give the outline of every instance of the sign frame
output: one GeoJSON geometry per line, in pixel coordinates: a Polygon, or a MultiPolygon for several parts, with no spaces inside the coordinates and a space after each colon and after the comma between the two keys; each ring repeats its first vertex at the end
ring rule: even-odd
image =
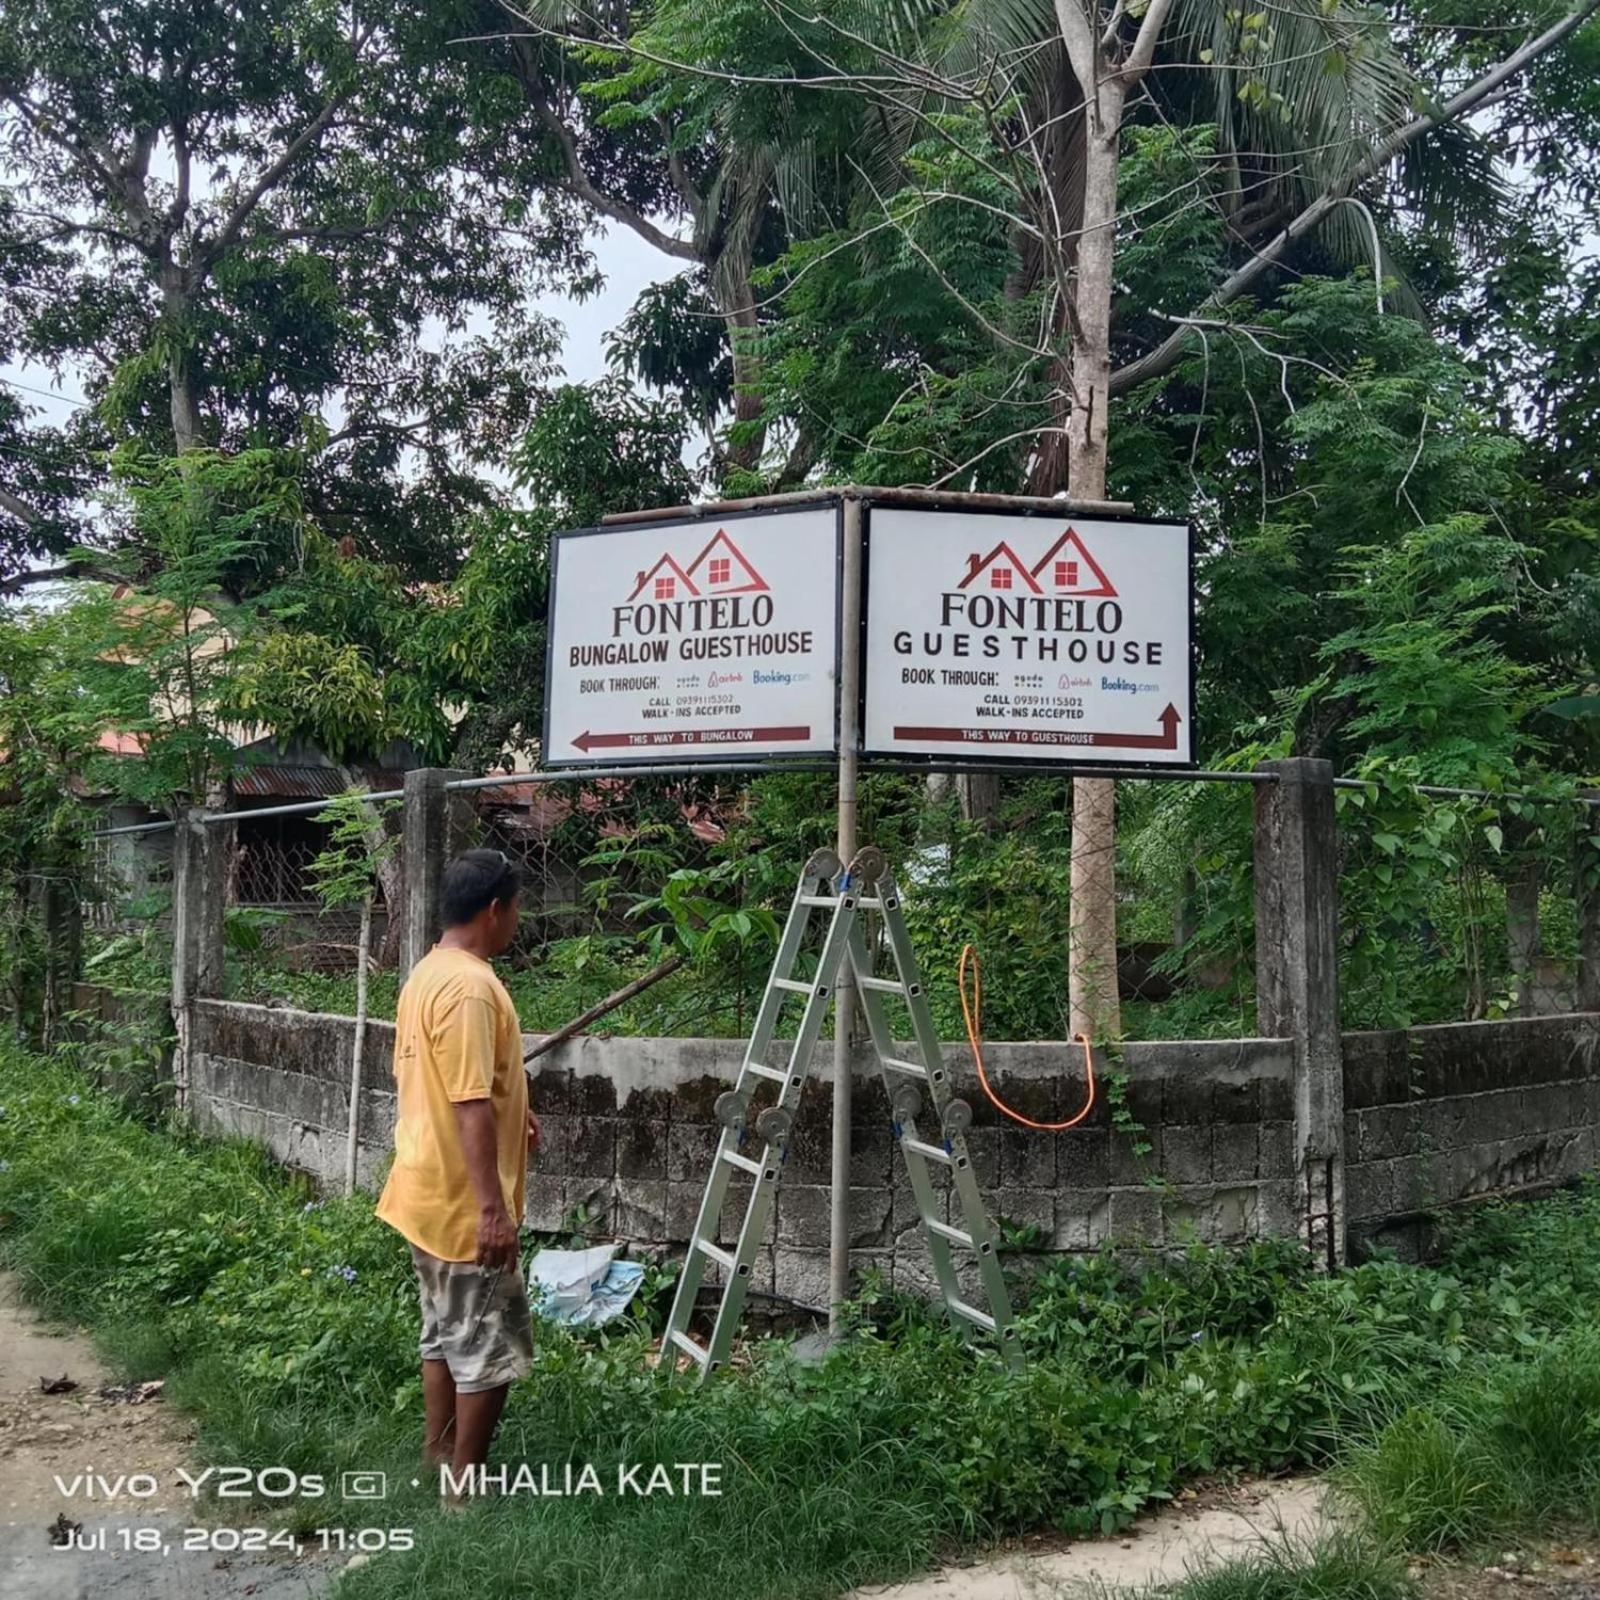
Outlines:
{"type": "Polygon", "coordinates": [[[841,493],[819,494],[815,501],[717,511],[713,509],[559,530],[551,534],[542,715],[537,770],[553,772],[605,768],[726,766],[738,757],[738,746],[683,754],[669,747],[620,754],[581,752],[572,758],[551,756],[552,687],[556,641],[555,619],[562,545],[568,540],[716,523],[723,524],[807,512],[832,511],[835,602],[833,617],[834,645],[832,660],[831,735],[815,747],[790,754],[770,751],[749,754],[751,769],[801,767],[823,759],[836,764],[840,754],[841,706],[841,677],[844,647],[844,497],[841,493]]]}
{"type": "Polygon", "coordinates": [[[982,771],[1083,773],[1143,771],[1173,773],[1200,770],[1196,747],[1196,707],[1199,660],[1196,636],[1195,533],[1193,520],[1076,509],[1066,500],[1059,511],[1038,505],[969,507],[957,504],[935,505],[896,497],[891,490],[863,497],[863,548],[859,638],[856,642],[861,664],[857,718],[863,760],[930,772],[982,771]],[[1080,759],[1058,753],[1073,746],[1048,746],[1050,753],[1031,757],[967,752],[945,756],[935,752],[878,749],[867,743],[867,711],[869,695],[868,646],[871,613],[873,508],[917,513],[933,517],[963,516],[1003,517],[1054,522],[1074,519],[1103,523],[1180,528],[1184,531],[1186,557],[1188,657],[1188,694],[1187,698],[1188,756],[1184,761],[1155,761],[1133,757],[1080,759]]]}

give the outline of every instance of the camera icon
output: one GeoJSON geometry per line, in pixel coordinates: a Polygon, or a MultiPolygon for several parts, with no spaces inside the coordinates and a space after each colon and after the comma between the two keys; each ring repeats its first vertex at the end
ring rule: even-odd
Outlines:
{"type": "Polygon", "coordinates": [[[381,1500],[386,1497],[387,1487],[386,1475],[383,1471],[358,1470],[344,1472],[341,1477],[341,1497],[347,1501],[366,1501],[381,1500]]]}

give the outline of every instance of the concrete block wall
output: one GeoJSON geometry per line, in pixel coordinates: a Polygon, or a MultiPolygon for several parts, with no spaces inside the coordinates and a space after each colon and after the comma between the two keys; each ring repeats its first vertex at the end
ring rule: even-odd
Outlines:
{"type": "Polygon", "coordinates": [[[1433,1246],[1439,1213],[1493,1194],[1537,1194],[1595,1168],[1600,1142],[1600,1016],[1591,1013],[1348,1034],[1343,1037],[1346,1193],[1350,1234],[1358,1249],[1385,1246],[1410,1259],[1426,1255],[1433,1246]]]}
{"type": "MultiPolygon", "coordinates": [[[[1056,1135],[1007,1124],[980,1096],[965,1048],[946,1049],[954,1083],[976,1110],[968,1145],[991,1214],[1025,1228],[1042,1252],[1087,1252],[1107,1243],[1164,1247],[1305,1235],[1297,1186],[1291,1041],[1257,1040],[1128,1044],[1116,1068],[1126,1084],[1119,1127],[1106,1092],[1085,1125],[1056,1135]]],[[[1592,1169],[1600,1155],[1600,1014],[1344,1034],[1344,1159],[1352,1240],[1417,1255],[1429,1247],[1437,1214],[1490,1194],[1535,1194],[1592,1169]]],[[[738,1071],[739,1041],[579,1037],[539,1060],[532,1094],[545,1128],[545,1151],[529,1173],[527,1223],[554,1232],[581,1214],[586,1232],[652,1250],[681,1251],[691,1230],[718,1132],[712,1104],[738,1071]]],[[[353,1022],[346,1018],[213,1000],[195,1001],[190,1110],[206,1131],[258,1138],[278,1158],[334,1186],[342,1173],[353,1022]]],[[[808,1305],[826,1304],[831,1063],[821,1049],[803,1097],[754,1288],[808,1305]]],[[[919,1291],[930,1286],[928,1259],[874,1066],[857,1056],[851,1206],[856,1269],[878,1268],[892,1285],[919,1291]]],[[[1061,1120],[1083,1103],[1081,1051],[1051,1043],[990,1045],[990,1076],[1009,1103],[1038,1120],[1061,1120]]],[[[358,1167],[364,1185],[380,1184],[393,1139],[392,1026],[368,1024],[358,1167]]],[[[722,1238],[732,1239],[747,1190],[733,1190],[722,1220],[722,1238]]]]}
{"type": "MultiPolygon", "coordinates": [[[[967,1143],[990,1213],[1021,1228],[1046,1252],[1088,1251],[1113,1238],[1129,1243],[1230,1242],[1289,1227],[1293,1166],[1289,1047],[1283,1041],[1129,1046],[1122,1067],[1128,1076],[1127,1115],[1143,1127],[1137,1134],[1114,1129],[1106,1097],[1083,1127],[1059,1134],[1033,1132],[1007,1122],[978,1095],[967,1051],[950,1048],[946,1062],[976,1112],[967,1143]]],[[[742,1046],[736,1041],[577,1039],[541,1061],[533,1092],[546,1128],[548,1152],[529,1182],[529,1223],[553,1229],[581,1208],[616,1235],[654,1246],[681,1249],[692,1228],[719,1133],[712,1104],[737,1073],[742,1046]]],[[[856,1058],[851,1175],[852,1244],[857,1271],[876,1267],[893,1286],[921,1291],[931,1286],[931,1268],[911,1190],[893,1138],[888,1103],[869,1054],[856,1058]]],[[[821,1050],[802,1098],[775,1204],[776,1222],[755,1270],[752,1288],[818,1306],[826,1305],[832,1064],[821,1050]]],[[[997,1044],[986,1053],[991,1077],[1007,1102],[1039,1120],[1064,1120],[1083,1102],[1082,1053],[1069,1046],[997,1044]]],[[[720,1223],[724,1243],[736,1236],[749,1181],[733,1186],[720,1223]]],[[[940,1220],[953,1220],[942,1186],[940,1220]]]]}

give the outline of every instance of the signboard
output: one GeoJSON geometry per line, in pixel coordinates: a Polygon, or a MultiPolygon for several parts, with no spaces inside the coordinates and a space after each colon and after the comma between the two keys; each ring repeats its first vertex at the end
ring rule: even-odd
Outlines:
{"type": "Polygon", "coordinates": [[[1193,763],[1192,589],[1190,532],[1187,523],[1127,521],[1050,512],[970,513],[952,509],[900,509],[874,505],[868,510],[863,749],[869,754],[916,754],[945,759],[1183,766],[1193,763]]]}
{"type": "Polygon", "coordinates": [[[814,506],[583,530],[556,535],[553,548],[543,765],[554,766],[637,761],[670,762],[826,752],[836,750],[841,513],[837,502],[814,506]]]}

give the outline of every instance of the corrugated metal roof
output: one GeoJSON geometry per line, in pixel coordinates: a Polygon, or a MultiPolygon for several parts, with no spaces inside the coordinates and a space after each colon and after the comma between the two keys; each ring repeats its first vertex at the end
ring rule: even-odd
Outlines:
{"type": "MultiPolygon", "coordinates": [[[[331,797],[340,793],[348,786],[348,779],[339,769],[309,765],[291,765],[263,763],[243,768],[233,776],[232,787],[235,798],[309,799],[331,797]]],[[[359,783],[365,781],[365,775],[351,771],[359,783]]]]}

